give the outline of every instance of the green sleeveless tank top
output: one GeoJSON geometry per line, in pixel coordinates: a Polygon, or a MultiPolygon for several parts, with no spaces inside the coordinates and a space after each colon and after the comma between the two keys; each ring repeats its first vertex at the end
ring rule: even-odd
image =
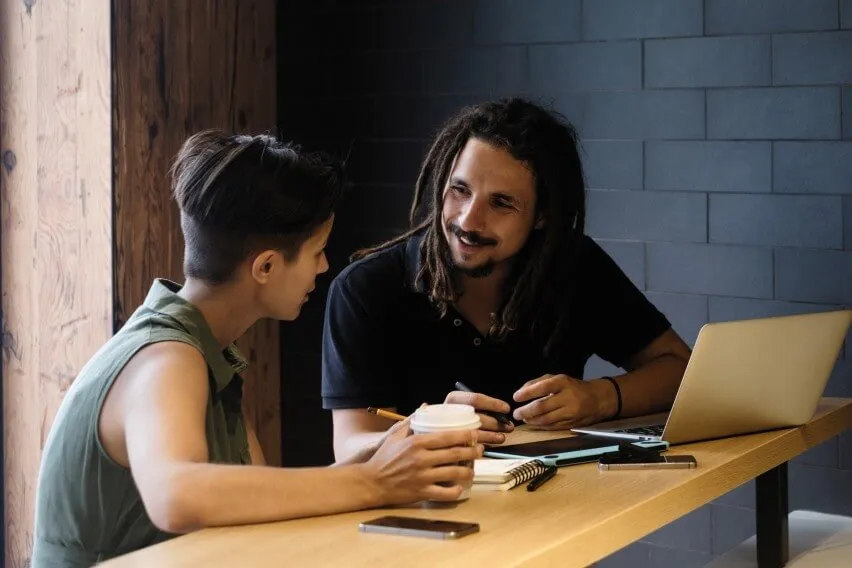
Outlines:
{"type": "Polygon", "coordinates": [[[156,279],[144,302],[121,329],[86,364],[68,390],[59,409],[44,448],[37,488],[32,566],[36,568],[83,567],[174,537],[157,529],[148,517],[129,469],[120,466],[107,456],[98,436],[98,421],[105,396],[123,367],[144,346],[163,341],[180,341],[194,346],[201,351],[208,365],[210,390],[206,414],[206,433],[210,462],[236,464],[251,462],[241,408],[242,380],[238,373],[245,369],[246,362],[233,344],[222,352],[200,312],[176,294],[181,286],[167,280],[156,279]]]}

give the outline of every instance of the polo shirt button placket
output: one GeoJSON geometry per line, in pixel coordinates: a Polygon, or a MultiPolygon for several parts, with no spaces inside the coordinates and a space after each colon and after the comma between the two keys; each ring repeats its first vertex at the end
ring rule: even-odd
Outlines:
{"type": "Polygon", "coordinates": [[[480,346],[482,342],[481,338],[477,337],[475,338],[474,338],[473,342],[476,347],[480,346]]]}

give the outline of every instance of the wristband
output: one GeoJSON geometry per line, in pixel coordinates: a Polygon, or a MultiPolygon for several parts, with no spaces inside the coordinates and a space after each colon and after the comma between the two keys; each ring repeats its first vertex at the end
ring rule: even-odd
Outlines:
{"type": "Polygon", "coordinates": [[[617,382],[614,378],[607,376],[601,378],[609,380],[615,389],[617,401],[617,408],[615,414],[609,419],[611,420],[619,418],[622,410],[622,398],[620,388],[617,382]]]}

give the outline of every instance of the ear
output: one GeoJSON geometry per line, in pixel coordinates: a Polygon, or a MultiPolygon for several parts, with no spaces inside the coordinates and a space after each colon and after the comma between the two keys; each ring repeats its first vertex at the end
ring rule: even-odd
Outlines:
{"type": "Polygon", "coordinates": [[[546,226],[546,220],[545,218],[542,214],[537,220],[534,226],[534,230],[539,230],[546,226]]]}
{"type": "Polygon", "coordinates": [[[253,278],[260,283],[266,283],[269,279],[274,268],[277,252],[272,250],[265,250],[255,256],[251,266],[251,273],[253,278]]]}

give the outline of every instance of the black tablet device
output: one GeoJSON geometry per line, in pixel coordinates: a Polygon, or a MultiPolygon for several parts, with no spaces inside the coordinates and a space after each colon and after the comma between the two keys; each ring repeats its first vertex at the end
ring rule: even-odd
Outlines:
{"type": "MultiPolygon", "coordinates": [[[[534,458],[548,465],[562,466],[587,462],[596,461],[602,454],[619,451],[619,439],[581,435],[503,446],[497,446],[485,447],[484,456],[495,458],[534,458]]],[[[638,446],[659,446],[662,442],[633,442],[638,446]]]]}

